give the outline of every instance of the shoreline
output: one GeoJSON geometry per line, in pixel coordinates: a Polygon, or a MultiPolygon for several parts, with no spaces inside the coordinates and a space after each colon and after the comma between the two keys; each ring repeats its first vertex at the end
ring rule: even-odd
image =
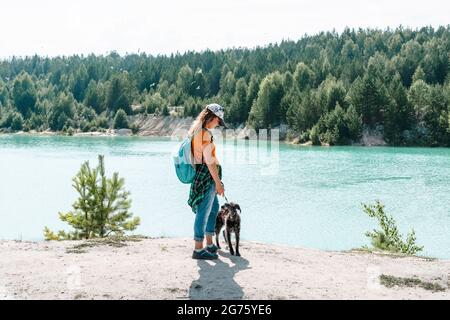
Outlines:
{"type": "MultiPolygon", "coordinates": [[[[6,130],[0,130],[0,136],[5,134],[10,135],[37,136],[56,136],[93,137],[111,137],[124,136],[133,137],[138,136],[161,137],[171,138],[175,136],[178,137],[184,137],[194,119],[192,117],[160,116],[152,114],[139,114],[130,117],[129,121],[138,128],[135,133],[130,129],[103,129],[100,131],[81,132],[79,129],[71,134],[66,133],[62,131],[53,131],[49,130],[38,132],[36,130],[12,132],[5,132],[6,130]]],[[[291,129],[290,130],[286,124],[282,124],[272,129],[279,129],[279,141],[291,145],[295,145],[303,147],[312,147],[312,141],[300,142],[298,134],[291,129]]],[[[378,132],[373,132],[365,129],[362,134],[361,139],[346,146],[391,146],[384,141],[382,135],[378,132]]],[[[235,128],[230,128],[233,132],[229,131],[225,134],[228,137],[240,140],[257,140],[258,136],[254,130],[242,123],[235,128]]],[[[321,146],[330,147],[328,144],[322,143],[321,146]]],[[[266,138],[267,132],[264,136],[266,138]]]]}
{"type": "Polygon", "coordinates": [[[219,259],[214,261],[200,261],[192,259],[192,240],[187,238],[146,238],[119,243],[87,241],[57,241],[43,242],[4,240],[0,241],[0,255],[2,259],[0,266],[0,299],[198,299],[395,299],[450,299],[450,260],[437,260],[418,257],[385,255],[361,251],[331,251],[245,241],[240,244],[242,257],[231,256],[224,247],[219,253],[219,259]],[[387,279],[409,279],[416,284],[411,287],[395,284],[391,287],[382,282],[383,275],[387,279]]]}
{"type": "MultiPolygon", "coordinates": [[[[160,116],[149,114],[139,114],[132,117],[130,121],[139,128],[137,132],[133,133],[131,129],[102,129],[102,131],[93,131],[83,132],[79,131],[69,134],[62,131],[52,131],[48,129],[44,131],[39,132],[35,130],[14,132],[3,129],[0,129],[0,136],[7,135],[29,136],[82,137],[152,137],[173,138],[174,136],[178,138],[184,138],[193,120],[193,117],[160,116]]],[[[360,140],[346,145],[337,145],[348,147],[377,147],[410,148],[449,148],[444,146],[406,145],[389,145],[383,138],[380,132],[364,130],[360,140]]],[[[289,129],[285,123],[281,125],[272,129],[279,129],[280,137],[279,142],[294,146],[305,147],[319,147],[312,144],[311,140],[301,143],[298,134],[289,129]]],[[[226,137],[241,140],[258,140],[258,136],[254,130],[247,127],[243,123],[235,128],[230,128],[234,133],[227,132],[226,137]]],[[[321,147],[335,147],[322,142],[321,147]]]]}
{"type": "MultiPolygon", "coordinates": [[[[120,134],[100,132],[96,131],[90,132],[81,132],[70,135],[51,131],[53,132],[38,132],[34,133],[24,132],[12,132],[10,133],[0,132],[0,136],[12,136],[16,135],[19,136],[42,137],[75,137],[73,138],[82,137],[113,137],[111,138],[120,137],[128,137],[132,138],[139,137],[143,138],[147,137],[156,138],[167,138],[169,139],[173,137],[172,135],[158,134],[120,134]]],[[[303,143],[296,142],[294,138],[293,140],[284,139],[278,141],[288,145],[297,146],[303,148],[310,148],[323,147],[327,148],[340,147],[357,147],[370,148],[377,147],[400,148],[428,148],[435,149],[439,148],[448,149],[450,147],[440,146],[406,145],[390,145],[385,143],[375,144],[371,144],[355,143],[347,145],[333,145],[323,144],[319,146],[317,145],[313,145],[311,141],[303,143]]],[[[239,140],[256,140],[252,138],[248,139],[241,137],[235,137],[239,140]]]]}

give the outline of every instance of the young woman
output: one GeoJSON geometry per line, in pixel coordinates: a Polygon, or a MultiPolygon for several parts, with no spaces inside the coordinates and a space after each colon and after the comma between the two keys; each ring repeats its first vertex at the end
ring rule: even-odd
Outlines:
{"type": "Polygon", "coordinates": [[[196,173],[193,181],[191,185],[188,203],[196,215],[194,225],[194,236],[195,246],[192,258],[197,259],[218,259],[217,251],[219,249],[213,244],[212,240],[215,233],[215,224],[219,206],[217,195],[224,196],[224,187],[221,181],[222,177],[222,170],[215,152],[215,147],[211,130],[220,125],[226,127],[223,119],[224,115],[223,107],[217,104],[209,104],[202,110],[193,123],[189,131],[189,135],[192,136],[192,152],[196,169],[196,173]],[[206,247],[204,247],[204,240],[206,237],[206,247]]]}

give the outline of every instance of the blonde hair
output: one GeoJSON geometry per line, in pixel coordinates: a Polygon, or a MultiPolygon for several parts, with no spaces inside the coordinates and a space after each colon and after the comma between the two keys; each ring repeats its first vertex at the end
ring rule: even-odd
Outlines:
{"type": "Polygon", "coordinates": [[[202,128],[206,128],[204,127],[217,116],[205,106],[203,110],[201,111],[192,124],[188,132],[189,135],[193,135],[195,132],[202,128]]]}

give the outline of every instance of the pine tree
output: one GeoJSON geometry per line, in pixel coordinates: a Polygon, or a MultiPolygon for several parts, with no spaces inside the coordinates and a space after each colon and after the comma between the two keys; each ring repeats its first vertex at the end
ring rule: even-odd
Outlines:
{"type": "Polygon", "coordinates": [[[240,123],[244,122],[248,117],[249,110],[247,106],[247,85],[244,78],[237,80],[235,93],[231,101],[231,105],[230,110],[227,114],[227,121],[230,123],[240,123]]]}
{"type": "Polygon", "coordinates": [[[181,90],[181,92],[186,94],[187,95],[192,95],[194,92],[194,85],[195,83],[194,78],[194,74],[193,70],[188,66],[190,65],[184,65],[180,70],[177,76],[177,80],[176,83],[177,87],[181,90]]]}
{"type": "Polygon", "coordinates": [[[278,72],[274,72],[265,77],[261,84],[257,99],[253,105],[249,117],[249,121],[252,126],[258,129],[261,128],[268,128],[269,125],[276,125],[281,122],[280,113],[280,105],[284,94],[283,90],[282,75],[278,72]]]}
{"type": "Polygon", "coordinates": [[[312,127],[318,121],[320,117],[320,113],[317,112],[317,109],[320,105],[317,98],[317,93],[313,91],[307,91],[302,94],[297,89],[292,91],[283,99],[282,103],[291,103],[286,115],[288,123],[292,127],[299,132],[303,132],[312,127]]]}
{"type": "Polygon", "coordinates": [[[220,85],[220,89],[219,93],[222,100],[225,105],[229,105],[231,102],[231,100],[235,93],[236,87],[236,80],[234,75],[230,70],[225,76],[221,78],[220,85]]]}
{"type": "Polygon", "coordinates": [[[132,217],[132,213],[129,211],[131,204],[130,193],[124,190],[124,179],[119,177],[117,172],[113,173],[112,178],[107,178],[105,173],[104,160],[104,156],[98,155],[98,166],[92,170],[87,160],[81,167],[78,173],[73,179],[73,186],[78,193],[79,197],[72,206],[73,210],[66,213],[59,213],[60,219],[70,225],[74,230],[69,232],[59,231],[57,235],[46,227],[44,230],[46,240],[69,239],[87,239],[99,237],[105,237],[111,234],[122,235],[127,231],[132,231],[139,225],[140,221],[139,217],[132,217]]]}
{"type": "Polygon", "coordinates": [[[419,80],[425,81],[426,79],[425,73],[424,73],[423,69],[419,66],[418,66],[412,78],[412,83],[413,83],[419,80]]]}
{"type": "Polygon", "coordinates": [[[260,80],[257,75],[252,74],[250,78],[250,79],[247,92],[247,107],[249,111],[251,107],[256,99],[258,95],[260,84],[260,80]]]}
{"type": "Polygon", "coordinates": [[[313,86],[313,82],[315,77],[314,73],[305,63],[301,62],[296,66],[296,68],[293,76],[294,78],[294,82],[297,86],[300,91],[303,91],[313,86]]]}
{"type": "Polygon", "coordinates": [[[119,108],[124,110],[127,114],[131,114],[132,90],[130,80],[126,74],[120,74],[114,76],[111,81],[108,87],[106,95],[106,107],[111,111],[116,112],[119,108]]]}
{"type": "Polygon", "coordinates": [[[348,129],[347,124],[345,120],[346,113],[337,102],[335,109],[323,115],[319,121],[319,136],[321,141],[329,144],[330,145],[337,145],[346,144],[348,140],[348,129]]]}
{"type": "Polygon", "coordinates": [[[52,130],[58,130],[58,131],[62,130],[64,126],[71,126],[70,121],[74,118],[75,114],[76,107],[74,99],[71,93],[65,94],[66,93],[61,93],[56,100],[56,103],[52,106],[50,110],[49,121],[49,125],[52,130]]]}
{"type": "Polygon", "coordinates": [[[427,110],[428,106],[428,98],[431,90],[429,85],[422,80],[418,80],[413,83],[409,89],[408,94],[408,99],[412,105],[414,109],[415,113],[415,118],[418,123],[421,124],[423,123],[427,110]]]}
{"type": "Polygon", "coordinates": [[[427,111],[424,118],[425,126],[428,128],[430,141],[429,141],[431,145],[446,145],[448,141],[447,136],[447,123],[446,121],[448,117],[446,103],[443,91],[440,85],[435,85],[430,88],[428,99],[428,106],[427,111]]]}
{"type": "Polygon", "coordinates": [[[16,112],[15,111],[12,117],[11,124],[11,129],[15,131],[18,131],[23,129],[23,118],[21,114],[16,112]]]}
{"type": "Polygon", "coordinates": [[[9,96],[7,88],[4,82],[0,79],[0,107],[4,107],[8,105],[9,100],[9,96]]]}
{"type": "Polygon", "coordinates": [[[376,70],[373,66],[370,66],[362,79],[358,78],[353,84],[349,94],[351,103],[355,106],[358,113],[362,114],[364,123],[372,127],[383,121],[383,115],[390,101],[387,92],[386,88],[382,81],[377,77],[376,70]]]}
{"type": "Polygon", "coordinates": [[[168,104],[166,102],[158,91],[152,95],[150,94],[146,95],[143,105],[145,109],[148,114],[152,114],[161,109],[168,104]]]}
{"type": "Polygon", "coordinates": [[[353,141],[356,141],[361,137],[363,125],[362,120],[362,116],[357,112],[355,107],[353,105],[349,105],[351,106],[347,109],[344,119],[346,124],[347,130],[347,134],[348,134],[347,138],[353,141]]]}
{"type": "Polygon", "coordinates": [[[14,103],[18,111],[26,118],[30,116],[32,111],[34,111],[35,103],[36,105],[37,96],[35,84],[29,75],[25,71],[16,78],[14,82],[12,95],[14,103]]]}
{"type": "Polygon", "coordinates": [[[95,110],[97,114],[99,114],[104,111],[105,106],[104,104],[103,87],[101,84],[97,84],[94,80],[91,80],[88,85],[87,89],[86,90],[84,102],[85,105],[91,107],[95,110]]]}
{"type": "Polygon", "coordinates": [[[78,102],[82,102],[84,100],[85,92],[86,89],[88,85],[88,75],[86,67],[82,64],[76,71],[69,79],[69,87],[74,97],[78,102]]]}
{"type": "Polygon", "coordinates": [[[406,90],[402,84],[400,76],[397,74],[392,81],[389,88],[390,96],[392,97],[384,116],[384,136],[389,143],[394,144],[400,144],[404,142],[403,131],[412,129],[413,125],[414,112],[408,100],[406,90]]]}

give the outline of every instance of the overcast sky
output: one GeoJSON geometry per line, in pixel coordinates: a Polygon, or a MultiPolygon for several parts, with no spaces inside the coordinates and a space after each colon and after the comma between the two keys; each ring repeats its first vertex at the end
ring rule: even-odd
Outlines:
{"type": "Polygon", "coordinates": [[[329,31],[333,29],[340,32],[347,26],[351,27],[394,28],[400,25],[416,28],[428,25],[435,26],[450,24],[450,0],[338,0],[298,0],[224,0],[220,1],[212,0],[121,0],[1,0],[0,5],[0,58],[37,54],[48,56],[95,53],[102,54],[115,50],[121,54],[143,52],[151,54],[167,54],[191,50],[200,51],[208,48],[213,50],[232,47],[252,47],[280,41],[284,39],[297,40],[305,34],[314,34],[320,31],[329,31]]]}

